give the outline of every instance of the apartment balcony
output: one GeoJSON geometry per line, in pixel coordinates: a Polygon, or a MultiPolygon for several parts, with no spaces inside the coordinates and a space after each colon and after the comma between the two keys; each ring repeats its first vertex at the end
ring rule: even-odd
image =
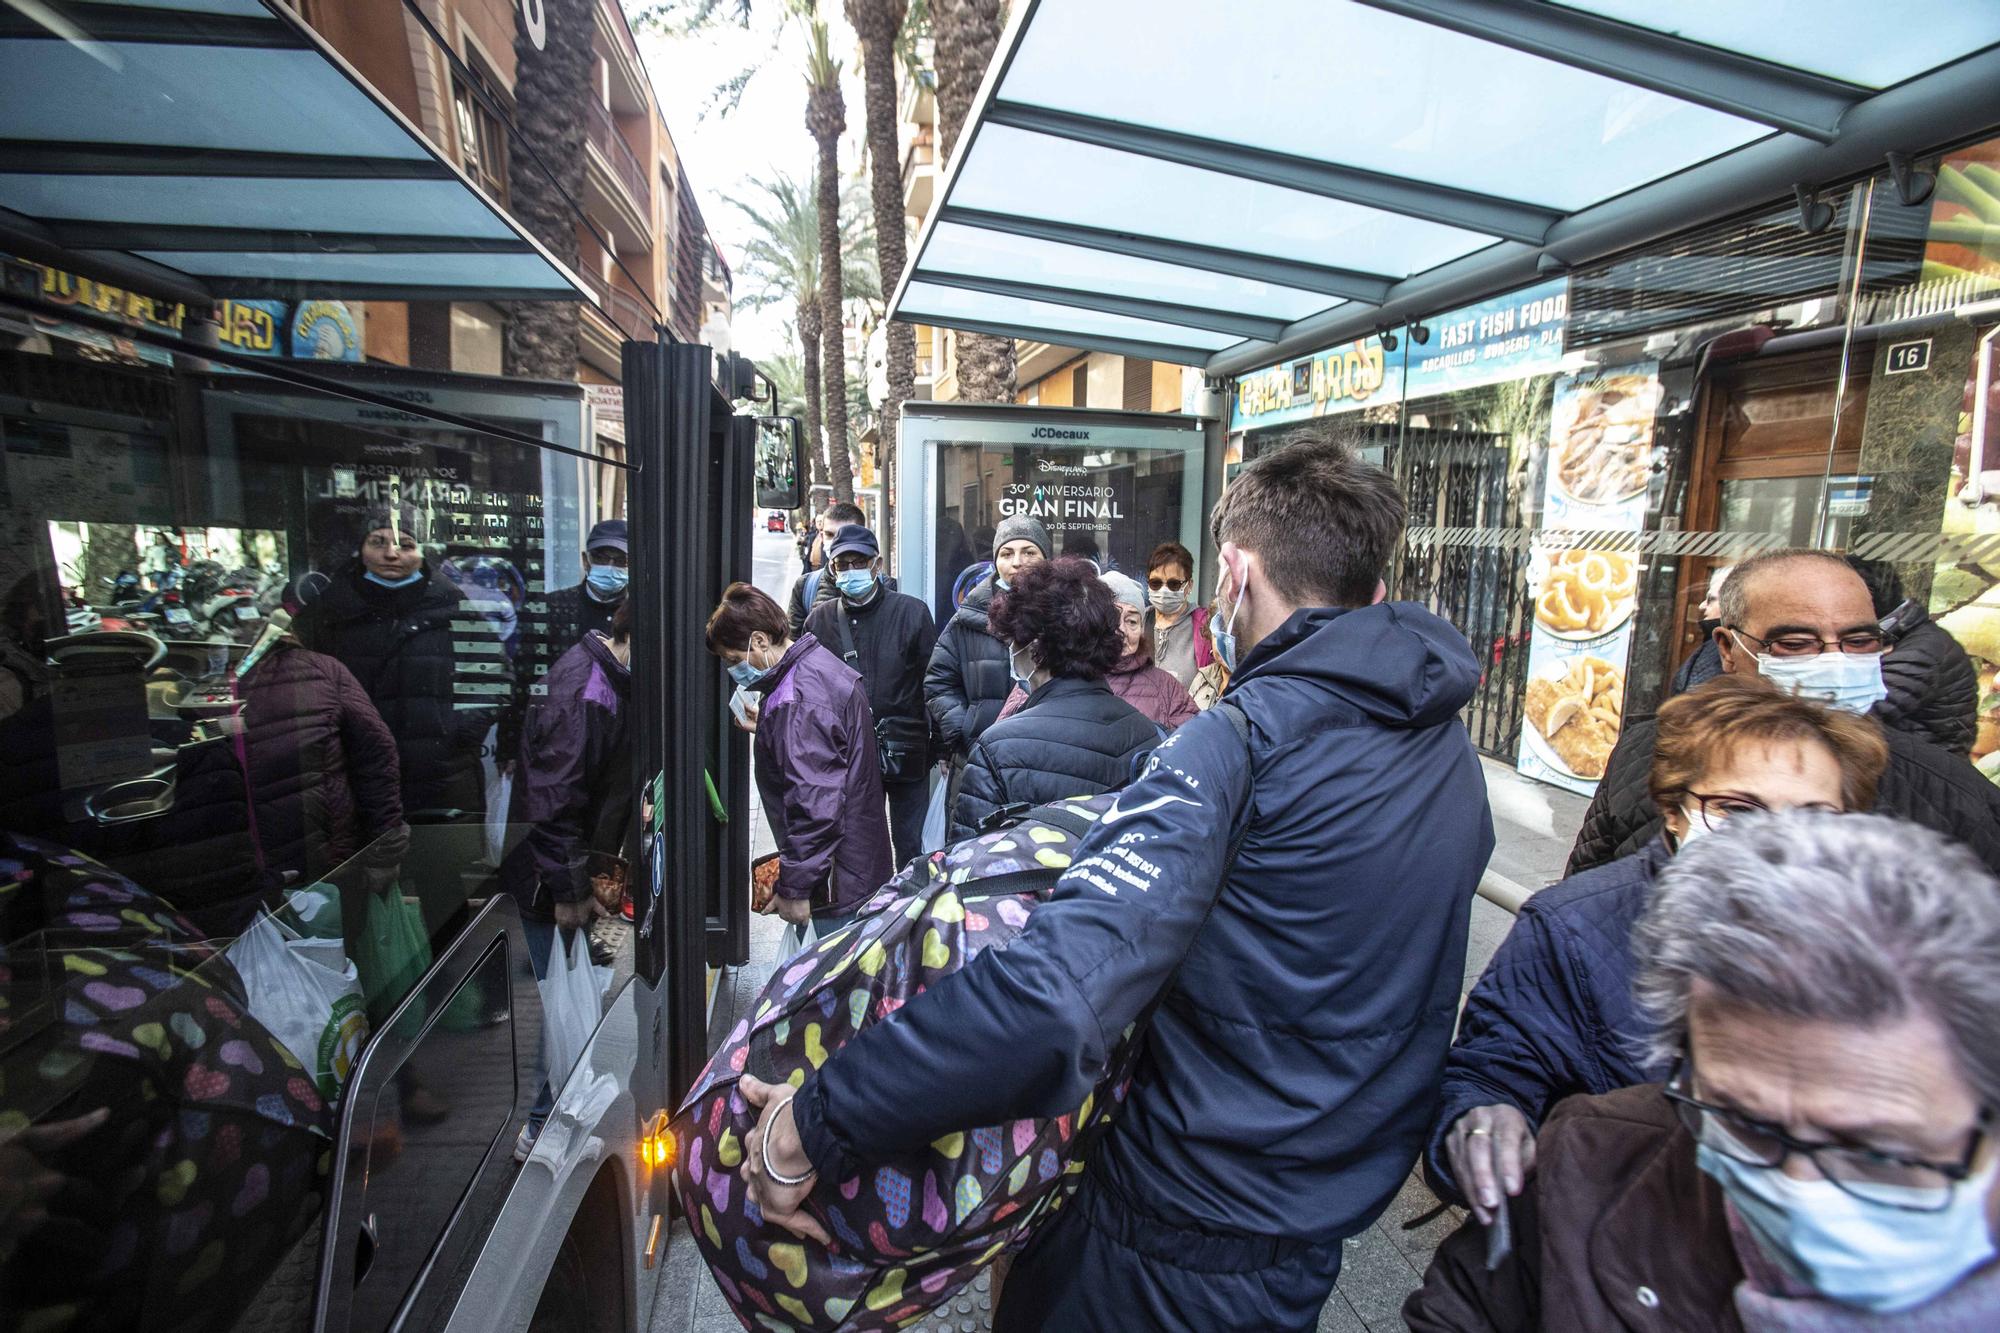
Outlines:
{"type": "Polygon", "coordinates": [[[580,275],[593,297],[594,304],[586,306],[581,325],[580,356],[614,378],[621,373],[622,343],[627,340],[652,341],[655,337],[652,315],[640,298],[587,272],[580,275]]]}
{"type": "Polygon", "coordinates": [[[629,24],[617,0],[599,0],[596,13],[597,25],[596,48],[610,69],[610,98],[615,111],[627,114],[644,114],[649,106],[646,77],[629,24]]]}
{"type": "Polygon", "coordinates": [[[934,202],[937,179],[935,132],[929,125],[916,129],[903,153],[901,168],[906,216],[922,221],[928,217],[934,202]]]}
{"type": "Polygon", "coordinates": [[[589,103],[585,181],[585,212],[609,230],[619,254],[641,254],[652,248],[652,194],[647,169],[618,132],[609,109],[593,99],[589,103]]]}

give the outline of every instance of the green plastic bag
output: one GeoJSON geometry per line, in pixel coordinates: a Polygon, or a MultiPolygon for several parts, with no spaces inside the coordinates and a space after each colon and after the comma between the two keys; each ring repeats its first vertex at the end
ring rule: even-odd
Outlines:
{"type": "MultiPolygon", "coordinates": [[[[406,995],[410,993],[433,962],[420,908],[394,887],[370,896],[354,957],[362,982],[370,1026],[379,1029],[406,995]]],[[[426,1009],[421,1000],[410,1006],[394,1029],[400,1037],[413,1037],[421,1027],[426,1009]]]]}

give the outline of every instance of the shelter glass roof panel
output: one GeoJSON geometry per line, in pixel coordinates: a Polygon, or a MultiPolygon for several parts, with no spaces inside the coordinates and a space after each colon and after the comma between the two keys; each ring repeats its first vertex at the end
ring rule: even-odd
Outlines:
{"type": "Polygon", "coordinates": [[[1209,272],[1205,270],[946,222],[936,229],[925,257],[925,272],[999,278],[1276,318],[1289,322],[1340,303],[1337,299],[1318,293],[1209,272]]]}
{"type": "Polygon", "coordinates": [[[1132,15],[1117,4],[1045,4],[1037,10],[999,90],[1007,100],[1127,121],[1573,212],[1768,135],[1765,126],[1541,57],[1344,0],[1283,0],[1253,10],[1195,0],[1156,0],[1146,15],[1147,42],[1127,62],[1102,58],[1129,45],[1132,15]]]}
{"type": "Polygon", "coordinates": [[[404,235],[509,239],[513,234],[488,207],[457,181],[306,179],[273,180],[199,176],[45,175],[0,173],[0,206],[49,220],[286,230],[335,234],[372,234],[392,224],[404,235]]]}
{"type": "Polygon", "coordinates": [[[1493,243],[1491,236],[1407,217],[1278,186],[1009,127],[986,126],[954,179],[947,202],[954,206],[1004,212],[1401,277],[1452,260],[1493,243]]]}
{"type": "Polygon", "coordinates": [[[460,287],[515,291],[547,285],[548,267],[535,254],[341,254],[207,251],[133,251],[141,257],[201,277],[291,280],[332,284],[386,284],[415,288],[460,287]]]}
{"type": "Polygon", "coordinates": [[[5,138],[419,160],[426,156],[423,146],[365,97],[316,50],[135,43],[93,43],[89,49],[58,40],[0,40],[0,87],[6,87],[5,138]]]}
{"type": "Polygon", "coordinates": [[[2000,40],[2000,5],[1959,0],[1785,0],[1672,0],[1553,0],[1557,4],[1777,64],[1871,88],[1885,88],[2000,40]]]}
{"type": "Polygon", "coordinates": [[[906,289],[905,304],[912,310],[909,317],[948,325],[953,318],[1001,322],[1029,329],[1213,351],[1239,343],[1241,338],[1229,334],[1076,308],[1050,302],[971,292],[915,280],[906,289]]]}

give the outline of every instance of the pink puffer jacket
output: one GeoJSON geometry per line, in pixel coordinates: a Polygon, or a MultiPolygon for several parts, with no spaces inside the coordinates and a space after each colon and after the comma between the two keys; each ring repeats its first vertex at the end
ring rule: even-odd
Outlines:
{"type": "MultiPolygon", "coordinates": [[[[1122,659],[1106,679],[1113,693],[1156,724],[1170,732],[1198,714],[1199,710],[1192,696],[1170,673],[1153,665],[1149,655],[1137,652],[1122,659]]],[[[1017,684],[1004,704],[998,719],[1005,719],[1019,710],[1026,700],[1026,694],[1017,684]]]]}

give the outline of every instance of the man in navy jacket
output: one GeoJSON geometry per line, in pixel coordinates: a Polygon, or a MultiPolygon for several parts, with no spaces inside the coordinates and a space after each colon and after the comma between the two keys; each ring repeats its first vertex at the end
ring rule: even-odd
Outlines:
{"type": "Polygon", "coordinates": [[[1248,749],[1228,718],[1211,710],[1173,734],[1084,842],[1051,899],[1007,949],[990,951],[833,1055],[797,1093],[744,1078],[744,1093],[767,1108],[748,1144],[747,1175],[767,1219],[810,1235],[820,1230],[807,1202],[814,1181],[969,1127],[1072,1111],[1099,1078],[1121,1033],[1161,995],[1121,1118],[1092,1156],[1075,1198],[1039,1230],[1009,1276],[996,1328],[1019,1331],[1311,1329],[1338,1276],[1342,1240],[1368,1227],[1394,1195],[1424,1143],[1458,1002],[1470,900],[1493,843],[1481,772],[1457,713],[1475,690],[1479,666],[1461,634],[1419,606],[1383,602],[1382,572],[1403,529],[1404,504],[1387,475],[1335,445],[1308,440],[1258,459],[1234,483],[1211,521],[1221,554],[1217,648],[1236,669],[1227,695],[1249,719],[1248,749]]]}

